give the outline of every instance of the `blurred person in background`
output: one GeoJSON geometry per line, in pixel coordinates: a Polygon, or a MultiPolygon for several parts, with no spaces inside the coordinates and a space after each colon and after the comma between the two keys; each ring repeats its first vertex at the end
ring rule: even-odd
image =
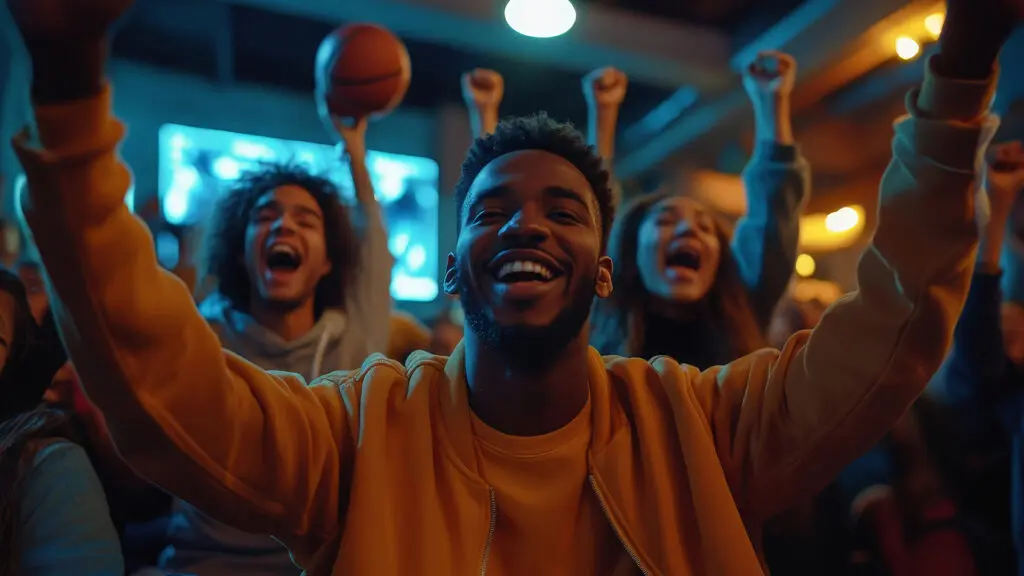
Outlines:
{"type": "Polygon", "coordinates": [[[66,412],[40,405],[49,381],[24,377],[33,372],[25,367],[33,337],[34,323],[23,285],[13,272],[0,268],[0,576],[119,576],[125,572],[118,535],[112,520],[102,484],[85,450],[71,440],[76,436],[66,412]]]}
{"type": "MultiPolygon", "coordinates": [[[[1024,574],[1024,439],[1024,346],[1021,338],[1024,333],[1024,316],[1021,312],[1024,290],[1024,247],[1017,231],[1014,213],[1022,210],[1021,191],[1024,187],[1024,146],[1017,140],[993,146],[989,153],[983,186],[987,193],[989,217],[987,222],[981,222],[981,240],[969,295],[955,332],[954,343],[949,358],[936,379],[935,391],[958,408],[958,412],[971,412],[998,418],[1012,437],[1011,461],[1012,487],[1012,535],[1017,551],[1018,574],[1024,574]]],[[[991,489],[980,493],[991,498],[991,489]]]]}
{"type": "Polygon", "coordinates": [[[962,512],[956,493],[965,459],[962,445],[942,408],[926,396],[922,396],[895,426],[876,450],[883,450],[890,466],[887,483],[868,487],[859,493],[850,507],[853,524],[851,567],[858,576],[878,575],[893,576],[972,576],[979,573],[1006,574],[1006,564],[988,562],[991,571],[981,573],[972,545],[968,522],[962,512]]]}
{"type": "MultiPolygon", "coordinates": [[[[265,369],[294,372],[312,380],[329,371],[356,369],[367,355],[387,352],[391,344],[391,273],[394,261],[388,249],[386,229],[366,164],[366,119],[333,118],[322,101],[318,108],[326,126],[342,141],[339,150],[347,159],[355,188],[356,205],[346,206],[336,185],[293,164],[269,164],[244,175],[221,197],[206,230],[204,276],[216,279],[216,292],[200,304],[200,310],[224,347],[265,369]]],[[[158,564],[162,569],[214,576],[241,574],[252,576],[296,575],[298,571],[284,547],[268,536],[249,534],[217,522],[180,499],[175,501],[168,533],[169,542],[158,564]]]]}
{"type": "Polygon", "coordinates": [[[790,113],[790,96],[796,77],[796,62],[786,54],[762,53],[747,69],[743,81],[754,107],[756,132],[754,156],[744,172],[748,211],[730,239],[726,225],[699,201],[663,192],[645,195],[627,204],[618,216],[610,237],[608,251],[615,264],[613,275],[615,290],[610,298],[596,300],[592,317],[592,344],[604,353],[649,358],[663,354],[702,369],[727,362],[766,346],[766,334],[774,309],[787,288],[795,265],[799,232],[799,215],[809,192],[810,170],[793,140],[790,113]]]}

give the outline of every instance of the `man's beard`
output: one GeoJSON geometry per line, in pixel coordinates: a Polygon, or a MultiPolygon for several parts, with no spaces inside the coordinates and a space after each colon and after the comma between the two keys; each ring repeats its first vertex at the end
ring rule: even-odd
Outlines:
{"type": "Polygon", "coordinates": [[[559,313],[551,323],[546,326],[499,325],[486,308],[480,295],[465,280],[465,276],[460,272],[458,280],[461,301],[466,325],[478,338],[486,348],[507,358],[511,369],[519,373],[534,374],[542,372],[552,365],[554,361],[580,332],[588,320],[594,297],[594,282],[580,281],[570,294],[569,305],[559,313]]]}

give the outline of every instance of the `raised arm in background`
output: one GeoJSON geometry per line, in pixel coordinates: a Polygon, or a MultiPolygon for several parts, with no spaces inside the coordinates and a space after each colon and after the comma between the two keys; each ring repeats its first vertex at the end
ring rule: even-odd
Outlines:
{"type": "Polygon", "coordinates": [[[751,298],[751,303],[762,327],[767,328],[778,301],[786,291],[795,266],[799,240],[799,217],[810,191],[810,168],[794,140],[791,119],[791,94],[795,83],[797,68],[796,62],[791,56],[778,52],[762,52],[744,71],[743,84],[751,101],[754,113],[755,138],[753,155],[743,173],[747,202],[747,212],[737,225],[732,242],[732,250],[751,298]]]}
{"type": "Polygon", "coordinates": [[[624,73],[612,67],[606,67],[593,71],[582,79],[583,91],[588,110],[587,133],[588,144],[594,146],[612,177],[614,200],[616,207],[621,203],[621,185],[614,177],[613,166],[615,155],[615,140],[619,110],[627,92],[628,78],[624,73]]]}
{"type": "Polygon", "coordinates": [[[909,93],[906,103],[909,115],[896,123],[892,159],[879,187],[879,226],[857,269],[859,289],[835,302],[813,331],[796,333],[779,352],[763,351],[703,373],[695,388],[714,434],[718,455],[747,526],[757,525],[806,495],[816,493],[848,463],[879,440],[922,392],[946,355],[969,288],[978,242],[974,200],[977,150],[985,148],[999,121],[987,113],[995,83],[995,59],[1010,30],[1001,24],[1017,20],[1015,8],[1003,0],[950,0],[940,53],[929,61],[923,83],[909,93]],[[978,43],[991,49],[977,51],[978,43]]]}
{"type": "Polygon", "coordinates": [[[199,313],[185,284],[157,264],[152,238],[143,223],[122,202],[131,182],[129,170],[116,153],[126,130],[111,114],[112,91],[105,78],[109,28],[133,3],[129,0],[7,0],[32,60],[35,133],[22,132],[14,143],[28,179],[28,193],[19,200],[49,276],[54,310],[71,357],[89,397],[103,413],[120,454],[139,474],[223,521],[256,532],[274,534],[287,543],[298,559],[307,558],[338,527],[343,460],[354,452],[354,441],[343,403],[347,388],[338,381],[310,387],[296,375],[272,375],[221,349],[216,336],[199,313]]]}
{"type": "Polygon", "coordinates": [[[982,228],[978,254],[969,295],[955,331],[953,347],[936,383],[939,391],[954,401],[976,403],[980,406],[990,405],[997,400],[1022,394],[1024,390],[1011,382],[1013,362],[1006,352],[1001,322],[1002,292],[1000,288],[1002,251],[1014,251],[1007,235],[1011,209],[1024,184],[1024,150],[1018,141],[993,146],[989,152],[986,175],[983,182],[989,205],[988,222],[979,222],[982,228]]]}
{"type": "Polygon", "coordinates": [[[493,133],[498,123],[500,106],[504,93],[504,80],[498,72],[486,69],[475,69],[462,75],[462,92],[470,117],[470,122],[473,138],[483,137],[493,133]]]}
{"type": "Polygon", "coordinates": [[[385,352],[389,344],[390,331],[388,319],[390,315],[392,304],[390,289],[394,260],[388,245],[388,235],[381,207],[377,199],[367,164],[366,134],[369,122],[367,118],[347,119],[332,116],[324,104],[320,103],[318,108],[325,125],[341,142],[339,152],[349,167],[354,186],[356,206],[352,214],[357,217],[361,234],[360,271],[356,276],[345,302],[346,315],[359,315],[368,341],[367,349],[376,352],[385,352]]]}

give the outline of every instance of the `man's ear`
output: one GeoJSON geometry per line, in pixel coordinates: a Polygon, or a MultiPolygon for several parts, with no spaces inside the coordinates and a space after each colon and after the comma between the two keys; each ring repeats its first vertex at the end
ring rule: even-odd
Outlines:
{"type": "Polygon", "coordinates": [[[602,256],[599,260],[598,267],[598,271],[595,284],[595,294],[600,298],[608,298],[613,292],[612,276],[613,270],[613,263],[611,258],[607,256],[602,256]]]}
{"type": "Polygon", "coordinates": [[[446,268],[443,284],[444,293],[450,296],[455,296],[459,295],[458,278],[458,272],[456,268],[456,262],[454,254],[449,253],[446,268]]]}

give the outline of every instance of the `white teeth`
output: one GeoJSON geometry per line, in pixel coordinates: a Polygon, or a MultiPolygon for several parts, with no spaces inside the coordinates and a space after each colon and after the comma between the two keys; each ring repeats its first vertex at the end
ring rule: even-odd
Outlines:
{"type": "Polygon", "coordinates": [[[500,281],[506,276],[512,273],[521,272],[535,273],[541,276],[545,281],[549,280],[553,277],[553,273],[545,266],[539,263],[530,261],[514,261],[503,264],[496,274],[496,278],[500,281]]]}
{"type": "Polygon", "coordinates": [[[294,257],[299,256],[296,250],[290,246],[283,244],[273,244],[269,249],[267,253],[270,255],[281,253],[287,254],[294,257]]]}

